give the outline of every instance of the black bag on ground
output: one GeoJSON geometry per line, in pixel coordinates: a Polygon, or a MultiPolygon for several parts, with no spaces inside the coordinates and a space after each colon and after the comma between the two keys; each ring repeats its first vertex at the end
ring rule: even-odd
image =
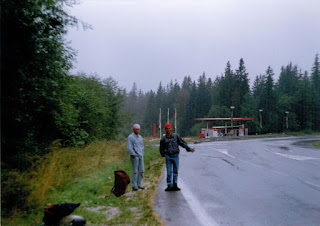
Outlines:
{"type": "Polygon", "coordinates": [[[118,171],[114,171],[115,176],[115,180],[114,185],[111,191],[111,192],[115,194],[115,196],[119,197],[125,194],[128,184],[130,184],[130,178],[127,173],[123,170],[116,170],[118,171]]]}
{"type": "MultiPolygon", "coordinates": [[[[71,214],[76,208],[80,206],[80,203],[75,204],[71,203],[66,203],[68,204],[61,204],[51,205],[46,208],[44,214],[43,221],[45,224],[46,225],[59,225],[61,219],[71,214]]],[[[84,222],[85,223],[81,225],[83,225],[86,223],[84,222]]]]}

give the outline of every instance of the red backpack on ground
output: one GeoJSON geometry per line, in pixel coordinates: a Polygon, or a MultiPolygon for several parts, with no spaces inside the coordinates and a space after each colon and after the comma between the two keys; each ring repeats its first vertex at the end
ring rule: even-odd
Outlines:
{"type": "Polygon", "coordinates": [[[116,170],[118,171],[114,171],[115,176],[115,180],[114,185],[111,191],[111,192],[115,194],[115,196],[119,197],[125,194],[128,184],[130,184],[130,178],[127,173],[123,170],[116,170]]]}

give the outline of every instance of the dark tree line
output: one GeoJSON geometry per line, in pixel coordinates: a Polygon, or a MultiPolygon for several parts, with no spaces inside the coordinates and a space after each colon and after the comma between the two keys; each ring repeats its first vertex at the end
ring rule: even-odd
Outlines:
{"type": "MultiPolygon", "coordinates": [[[[258,109],[263,109],[263,128],[259,128],[259,120],[247,124],[251,133],[281,132],[285,130],[285,111],[289,111],[289,130],[295,131],[302,130],[320,131],[320,81],[319,59],[317,54],[310,74],[299,70],[297,66],[290,64],[282,68],[278,81],[274,82],[274,74],[271,67],[267,68],[266,72],[256,77],[253,86],[250,90],[248,75],[243,59],[240,59],[239,66],[234,71],[228,61],[225,72],[213,80],[204,73],[194,82],[189,75],[180,84],[175,80],[166,85],[160,83],[157,90],[144,93],[134,84],[132,90],[127,93],[121,90],[112,78],[102,80],[98,76],[81,74],[74,76],[68,73],[76,53],[66,44],[64,37],[68,26],[78,25],[79,21],[67,13],[66,8],[77,2],[73,0],[49,0],[39,1],[1,0],[1,145],[2,163],[19,167],[20,159],[23,165],[27,156],[42,155],[53,141],[58,140],[61,145],[75,145],[88,143],[95,139],[115,139],[121,127],[130,119],[143,125],[143,135],[152,135],[152,123],[158,124],[158,110],[162,108],[162,124],[167,121],[167,108],[170,108],[170,122],[173,122],[174,107],[178,111],[177,131],[182,135],[195,135],[199,125],[191,120],[197,117],[230,117],[230,105],[235,106],[234,117],[249,116],[259,119],[258,109]],[[121,107],[125,101],[125,108],[121,107]]],[[[125,136],[132,129],[127,125],[125,136]]]]}
{"type": "Polygon", "coordinates": [[[202,117],[231,117],[231,113],[230,106],[235,106],[233,113],[233,117],[253,117],[256,119],[252,122],[247,122],[246,126],[251,134],[260,133],[276,133],[286,131],[320,131],[320,68],[319,57],[317,53],[312,67],[310,76],[307,71],[303,72],[297,66],[290,63],[286,66],[282,66],[278,81],[274,80],[274,74],[273,69],[269,66],[264,73],[256,76],[252,88],[250,88],[244,60],[240,59],[238,67],[234,71],[231,66],[230,62],[227,63],[224,73],[217,77],[213,80],[204,73],[200,75],[197,81],[192,81],[191,76],[186,76],[183,80],[181,84],[172,81],[166,86],[160,83],[156,92],[151,90],[145,93],[138,89],[135,83],[132,89],[126,96],[126,103],[125,108],[132,113],[133,121],[141,123],[144,128],[142,131],[143,135],[148,136],[152,135],[152,124],[156,123],[158,129],[159,121],[159,108],[162,108],[162,125],[167,121],[167,108],[170,108],[170,122],[174,122],[174,108],[176,108],[178,113],[177,124],[178,132],[182,135],[197,135],[197,131],[202,124],[196,123],[191,119],[202,117]],[[286,126],[286,116],[288,116],[288,129],[286,126]],[[260,114],[262,118],[262,123],[260,126],[260,114]]]}

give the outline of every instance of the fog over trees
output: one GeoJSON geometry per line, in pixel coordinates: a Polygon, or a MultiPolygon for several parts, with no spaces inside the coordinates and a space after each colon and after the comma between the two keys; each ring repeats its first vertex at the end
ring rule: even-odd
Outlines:
{"type": "Polygon", "coordinates": [[[304,72],[292,63],[282,67],[278,80],[274,81],[274,73],[271,65],[255,78],[252,88],[250,85],[244,59],[239,59],[239,64],[235,68],[227,61],[225,70],[221,75],[214,77],[203,72],[195,82],[190,76],[185,76],[180,85],[173,77],[171,81],[163,81],[153,90],[144,93],[138,88],[144,85],[134,83],[130,91],[123,90],[112,77],[101,79],[100,75],[80,73],[76,75],[70,73],[76,54],[64,38],[68,27],[79,25],[88,26],[67,13],[67,6],[72,6],[77,1],[39,1],[1,0],[1,116],[2,161],[10,167],[28,167],[32,162],[32,157],[29,163],[29,156],[42,155],[49,151],[48,147],[54,142],[62,146],[70,146],[85,145],[96,139],[123,139],[130,133],[132,123],[142,124],[142,135],[151,137],[153,123],[159,124],[159,108],[162,108],[162,128],[167,119],[167,109],[170,108],[170,122],[174,121],[174,109],[177,109],[177,132],[184,136],[197,134],[201,124],[191,119],[201,117],[230,117],[230,106],[235,106],[233,117],[255,117],[254,121],[245,123],[251,133],[271,133],[288,131],[320,131],[320,70],[319,55],[315,56],[312,69],[304,72]],[[259,109],[262,109],[263,127],[259,126],[259,109]],[[285,123],[285,111],[288,111],[289,125],[287,130],[285,123]]]}
{"type": "Polygon", "coordinates": [[[134,83],[132,90],[126,93],[125,111],[130,112],[133,122],[139,123],[143,125],[142,133],[146,136],[152,136],[152,124],[156,123],[158,129],[159,123],[159,108],[163,109],[161,110],[162,125],[167,121],[167,109],[170,108],[170,122],[174,124],[174,110],[176,107],[177,113],[177,123],[178,133],[184,136],[192,135],[195,136],[203,123],[196,122],[191,119],[195,118],[208,117],[231,117],[231,113],[230,106],[235,106],[233,117],[255,117],[254,121],[244,123],[249,129],[249,134],[262,133],[277,133],[285,131],[320,131],[320,72],[319,55],[317,54],[310,72],[301,70],[291,62],[288,65],[282,66],[278,81],[273,80],[275,75],[271,66],[268,66],[262,74],[256,76],[252,87],[249,86],[248,74],[246,70],[244,59],[240,59],[237,68],[233,69],[229,61],[226,64],[225,71],[221,75],[214,78],[207,75],[203,72],[196,81],[192,81],[191,76],[185,76],[181,85],[171,79],[165,86],[163,80],[155,91],[151,90],[145,93],[138,89],[138,84],[134,83]],[[260,114],[259,109],[264,110],[261,112],[262,118],[262,128],[260,128],[260,114]],[[288,130],[286,127],[286,112],[288,112],[288,130]]]}

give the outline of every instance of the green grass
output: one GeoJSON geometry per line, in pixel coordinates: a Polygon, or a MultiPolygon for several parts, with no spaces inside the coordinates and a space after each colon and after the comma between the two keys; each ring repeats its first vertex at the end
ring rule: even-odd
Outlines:
{"type": "Polygon", "coordinates": [[[320,148],[320,141],[317,141],[312,143],[314,147],[315,146],[320,148]]]}
{"type": "Polygon", "coordinates": [[[2,217],[2,225],[20,225],[18,224],[30,225],[41,224],[43,215],[44,208],[51,204],[65,203],[69,202],[82,204],[75,210],[74,214],[85,217],[88,225],[97,224],[122,224],[139,225],[143,224],[152,225],[160,225],[161,223],[153,210],[152,204],[157,185],[161,175],[164,161],[160,156],[158,148],[145,142],[145,173],[144,184],[147,189],[134,192],[132,190],[130,184],[125,195],[120,197],[113,196],[110,191],[114,183],[114,170],[123,169],[131,176],[131,163],[127,154],[125,142],[103,141],[97,141],[84,148],[57,148],[37,162],[34,167],[29,173],[18,178],[28,185],[24,188],[29,190],[30,195],[27,198],[23,210],[19,210],[19,206],[12,212],[10,216],[2,217]]]}
{"type": "Polygon", "coordinates": [[[320,135],[320,132],[311,131],[309,130],[305,130],[307,131],[303,131],[293,132],[289,131],[285,132],[285,134],[293,136],[305,136],[316,135],[320,135]]]}

